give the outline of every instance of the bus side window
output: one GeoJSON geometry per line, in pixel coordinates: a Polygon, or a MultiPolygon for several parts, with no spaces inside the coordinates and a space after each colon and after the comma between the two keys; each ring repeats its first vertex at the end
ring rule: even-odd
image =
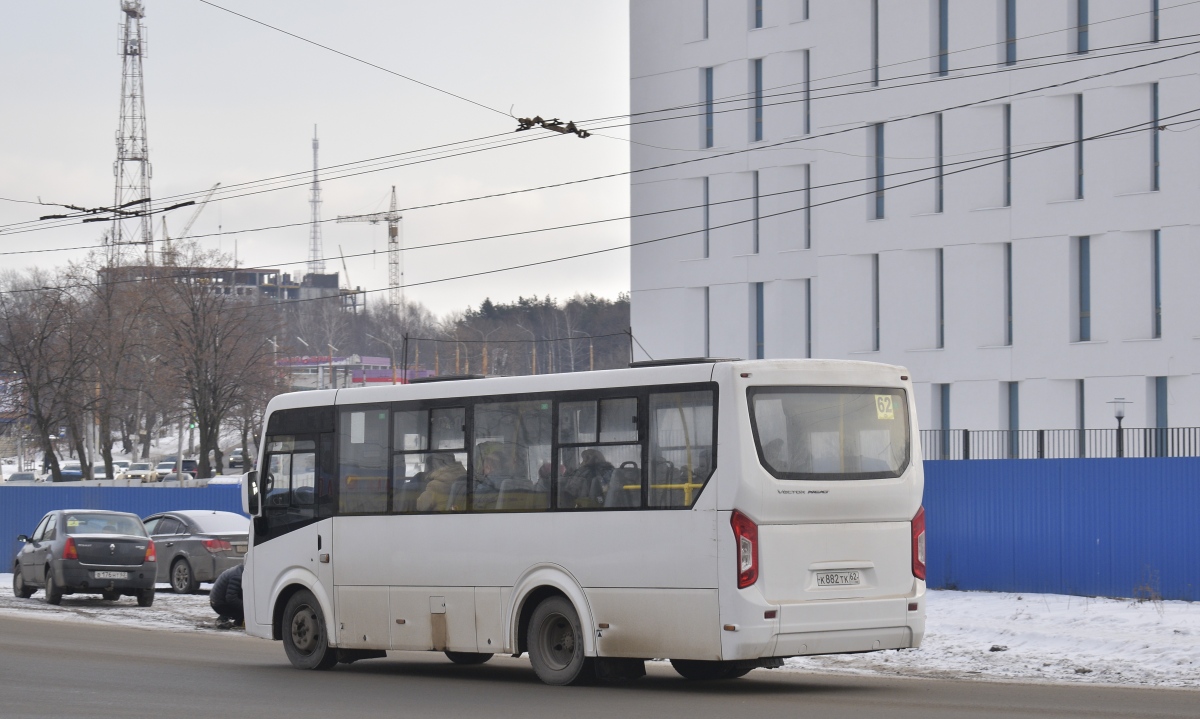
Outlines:
{"type": "Polygon", "coordinates": [[[712,457],[714,441],[713,392],[706,390],[697,391],[650,394],[650,449],[649,506],[664,508],[692,506],[713,471],[712,457]]]}
{"type": "Polygon", "coordinates": [[[471,508],[476,511],[542,511],[549,508],[552,431],[552,403],[548,400],[476,404],[474,410],[474,433],[475,453],[471,482],[471,508]]]}
{"type": "Polygon", "coordinates": [[[386,513],[388,501],[389,443],[389,412],[386,408],[369,407],[342,410],[339,425],[339,479],[338,494],[339,514],[386,513]]]}

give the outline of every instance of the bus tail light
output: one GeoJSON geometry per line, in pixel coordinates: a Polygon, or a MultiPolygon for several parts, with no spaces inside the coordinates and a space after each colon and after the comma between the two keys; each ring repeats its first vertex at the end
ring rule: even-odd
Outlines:
{"type": "Polygon", "coordinates": [[[156,562],[156,548],[154,542],[150,540],[147,545],[144,562],[156,562]]]}
{"type": "Polygon", "coordinates": [[[731,516],[731,524],[735,538],[737,550],[738,589],[749,587],[757,581],[759,568],[757,547],[758,543],[758,529],[756,524],[740,512],[735,510],[731,516]]]}
{"type": "Polygon", "coordinates": [[[78,558],[76,543],[73,537],[68,536],[64,545],[62,558],[64,559],[77,560],[78,558]]]}
{"type": "Polygon", "coordinates": [[[912,571],[914,578],[926,580],[926,547],[925,514],[923,505],[911,521],[912,549],[912,571]]]}

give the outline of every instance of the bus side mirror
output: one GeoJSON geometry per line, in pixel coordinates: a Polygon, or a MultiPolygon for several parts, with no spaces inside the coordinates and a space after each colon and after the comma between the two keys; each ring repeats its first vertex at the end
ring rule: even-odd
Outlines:
{"type": "Polygon", "coordinates": [[[243,490],[242,495],[242,507],[245,514],[252,517],[260,515],[260,499],[259,476],[257,470],[248,472],[244,476],[242,486],[243,490]]]}

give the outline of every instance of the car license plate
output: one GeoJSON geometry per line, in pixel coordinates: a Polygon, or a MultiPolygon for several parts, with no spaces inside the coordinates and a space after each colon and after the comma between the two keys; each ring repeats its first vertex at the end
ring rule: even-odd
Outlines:
{"type": "Polygon", "coordinates": [[[851,586],[861,584],[861,572],[854,570],[847,571],[837,571],[821,572],[817,573],[817,587],[851,586]]]}
{"type": "Polygon", "coordinates": [[[247,544],[233,544],[233,549],[235,553],[240,554],[245,554],[247,550],[248,546],[247,544]]]}
{"type": "Polygon", "coordinates": [[[128,572],[108,571],[95,571],[94,575],[96,579],[128,579],[128,572]]]}

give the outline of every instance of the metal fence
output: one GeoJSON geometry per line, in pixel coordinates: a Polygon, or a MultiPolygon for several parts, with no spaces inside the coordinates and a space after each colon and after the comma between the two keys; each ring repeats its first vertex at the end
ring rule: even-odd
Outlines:
{"type": "Polygon", "coordinates": [[[920,430],[923,460],[1036,459],[1182,457],[1200,457],[1200,427],[1181,427],[1175,428],[1071,429],[1049,430],[920,430]]]}

